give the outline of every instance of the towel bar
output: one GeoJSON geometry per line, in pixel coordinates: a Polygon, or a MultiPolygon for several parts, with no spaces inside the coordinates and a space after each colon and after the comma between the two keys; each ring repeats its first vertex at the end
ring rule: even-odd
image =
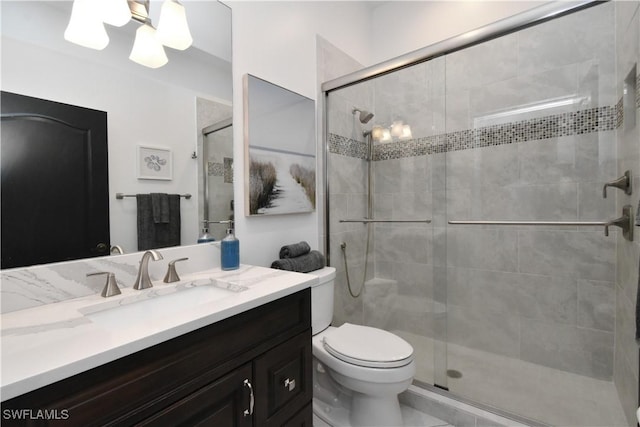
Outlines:
{"type": "MultiPolygon", "coordinates": [[[[120,193],[116,193],[116,199],[122,199],[126,197],[136,197],[136,195],[134,194],[128,194],[120,193]]],[[[180,197],[184,197],[185,199],[189,199],[193,196],[192,195],[187,193],[188,194],[181,194],[180,197]]]]}

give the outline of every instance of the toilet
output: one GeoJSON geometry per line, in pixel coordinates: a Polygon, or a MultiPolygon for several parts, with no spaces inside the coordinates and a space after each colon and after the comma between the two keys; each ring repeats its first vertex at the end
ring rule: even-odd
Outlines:
{"type": "Polygon", "coordinates": [[[343,426],[403,426],[397,394],[407,390],[416,371],[412,346],[404,340],[390,332],[375,328],[347,323],[337,327],[330,326],[333,315],[335,268],[327,267],[308,273],[318,276],[319,282],[312,286],[312,321],[313,385],[313,401],[314,425],[343,426]]]}

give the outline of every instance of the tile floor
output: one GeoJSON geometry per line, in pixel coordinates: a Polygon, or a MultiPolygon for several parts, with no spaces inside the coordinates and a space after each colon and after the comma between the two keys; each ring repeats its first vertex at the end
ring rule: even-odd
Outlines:
{"type": "MultiPolygon", "coordinates": [[[[628,426],[613,383],[562,371],[490,353],[476,350],[452,344],[446,346],[447,361],[447,369],[454,369],[463,373],[460,379],[448,378],[448,388],[452,394],[515,414],[545,424],[559,426],[600,427],[605,426],[609,427],[628,426]]],[[[416,379],[428,383],[433,383],[434,346],[439,345],[431,339],[393,330],[413,345],[418,363],[416,379]]]]}

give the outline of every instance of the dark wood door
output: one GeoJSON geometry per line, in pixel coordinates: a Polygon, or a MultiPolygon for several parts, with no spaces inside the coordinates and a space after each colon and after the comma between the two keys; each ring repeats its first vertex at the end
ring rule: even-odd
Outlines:
{"type": "Polygon", "coordinates": [[[1,269],[106,255],[110,249],[109,226],[107,135],[107,113],[2,91],[0,97],[2,118],[1,127],[1,265],[1,269]]]}

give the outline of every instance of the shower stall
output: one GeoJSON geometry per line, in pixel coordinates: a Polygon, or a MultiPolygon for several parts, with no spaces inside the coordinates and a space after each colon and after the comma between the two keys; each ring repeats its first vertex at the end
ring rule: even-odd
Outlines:
{"type": "Polygon", "coordinates": [[[571,3],[547,4],[529,12],[323,84],[325,123],[325,161],[326,250],[330,265],[337,268],[334,325],[350,322],[390,330],[413,345],[417,364],[415,385],[446,390],[451,396],[527,420],[549,425],[634,426],[638,401],[638,347],[635,341],[635,313],[640,246],[633,234],[640,189],[640,92],[637,62],[640,58],[640,6],[639,2],[571,3]]]}

